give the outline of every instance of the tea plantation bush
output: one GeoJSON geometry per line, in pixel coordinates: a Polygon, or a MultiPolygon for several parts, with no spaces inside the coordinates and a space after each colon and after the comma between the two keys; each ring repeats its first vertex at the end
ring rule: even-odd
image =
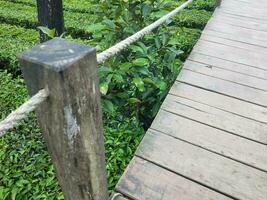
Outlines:
{"type": "MultiPolygon", "coordinates": [[[[0,199],[34,199],[63,199],[50,158],[48,154],[41,135],[41,132],[37,125],[35,114],[30,114],[28,118],[19,124],[16,128],[11,131],[4,137],[0,139],[0,199]]],[[[112,189],[131,158],[134,151],[138,145],[144,133],[144,129],[140,125],[134,117],[130,118],[125,118],[120,113],[116,113],[117,118],[105,116],[104,130],[106,154],[107,160],[107,165],[109,188],[112,189]]],[[[22,78],[12,78],[12,75],[4,71],[0,71],[0,119],[2,119],[14,109],[27,100],[27,92],[22,78]]]]}
{"type": "MultiPolygon", "coordinates": [[[[149,127],[168,91],[179,72],[183,62],[187,57],[200,36],[201,32],[211,15],[214,7],[214,0],[196,0],[191,5],[165,24],[103,64],[98,67],[102,100],[105,143],[109,189],[111,192],[127,165],[141,140],[145,130],[149,127]]],[[[87,45],[96,46],[98,53],[118,42],[167,13],[185,1],[179,0],[168,0],[164,1],[152,0],[141,1],[137,0],[128,1],[114,0],[94,0],[90,1],[80,0],[64,0],[66,38],[87,45]]],[[[35,115],[31,113],[28,117],[12,130],[4,137],[0,139],[0,199],[6,200],[43,199],[64,199],[58,184],[52,164],[37,124],[35,115]]],[[[0,120],[5,118],[10,112],[27,100],[27,92],[21,74],[16,55],[26,49],[30,48],[38,43],[38,38],[36,10],[36,0],[0,0],[0,116],[0,120]]]]}

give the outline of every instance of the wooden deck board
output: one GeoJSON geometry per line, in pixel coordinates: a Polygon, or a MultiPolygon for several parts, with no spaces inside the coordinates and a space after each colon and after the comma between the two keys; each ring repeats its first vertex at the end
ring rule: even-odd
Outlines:
{"type": "Polygon", "coordinates": [[[160,110],[140,145],[134,157],[116,187],[117,191],[121,193],[127,198],[133,200],[218,200],[222,199],[249,200],[267,200],[267,194],[267,45],[267,0],[223,0],[221,7],[216,10],[204,31],[200,39],[194,48],[163,103],[160,110]]]}
{"type": "Polygon", "coordinates": [[[260,145],[252,141],[246,139],[212,127],[207,125],[202,124],[192,120],[176,114],[162,110],[161,110],[159,114],[155,120],[151,128],[155,130],[159,131],[163,133],[188,142],[192,144],[232,159],[254,167],[267,172],[267,145],[260,145]]]}
{"type": "Polygon", "coordinates": [[[176,174],[175,173],[164,169],[150,162],[137,157],[135,157],[130,164],[118,185],[116,186],[116,190],[120,192],[126,196],[130,197],[135,200],[174,200],[178,199],[185,200],[195,200],[199,199],[204,200],[228,200],[232,199],[226,196],[216,192],[196,183],[176,174]]]}
{"type": "Polygon", "coordinates": [[[247,43],[253,44],[257,46],[262,46],[266,48],[267,46],[267,32],[254,30],[243,27],[239,27],[235,25],[232,25],[223,23],[213,22],[211,21],[206,27],[204,33],[208,33],[213,32],[213,35],[218,36],[224,37],[228,39],[232,39],[247,43]]]}
{"type": "Polygon", "coordinates": [[[189,60],[212,66],[217,68],[226,69],[226,70],[235,72],[249,76],[250,76],[262,79],[267,80],[267,70],[265,70],[242,64],[225,60],[225,58],[218,58],[211,56],[195,52],[192,52],[188,59],[189,60]]]}
{"type": "Polygon", "coordinates": [[[260,69],[267,70],[267,68],[266,64],[267,60],[266,53],[259,53],[252,50],[242,49],[243,48],[234,47],[222,44],[218,44],[213,42],[203,41],[199,41],[195,47],[194,48],[194,52],[202,53],[206,55],[222,58],[226,59],[226,60],[242,64],[251,66],[256,67],[260,69]]]}
{"type": "Polygon", "coordinates": [[[184,69],[190,70],[191,71],[209,76],[216,78],[221,79],[235,83],[242,85],[260,90],[267,91],[267,80],[260,79],[242,74],[214,67],[211,65],[207,65],[196,62],[191,61],[187,61],[184,65],[184,69]]]}
{"type": "Polygon", "coordinates": [[[256,141],[267,145],[267,134],[266,136],[267,125],[265,124],[236,115],[198,102],[172,95],[168,95],[163,104],[161,109],[180,115],[184,116],[191,119],[210,126],[219,129],[256,141]]]}
{"type": "Polygon", "coordinates": [[[266,200],[267,194],[267,173],[261,171],[250,167],[243,164],[213,153],[185,142],[155,131],[152,132],[148,131],[136,154],[141,157],[146,159],[172,171],[182,175],[188,178],[220,192],[231,196],[237,199],[262,200],[266,200]]]}
{"type": "Polygon", "coordinates": [[[212,107],[223,111],[229,112],[236,115],[244,117],[261,122],[267,124],[267,108],[253,104],[242,101],[243,100],[234,99],[230,97],[216,93],[201,89],[201,88],[191,86],[187,84],[184,84],[179,82],[175,82],[172,87],[169,93],[173,95],[181,97],[195,101],[212,107]]]}
{"type": "Polygon", "coordinates": [[[196,86],[208,90],[219,93],[249,102],[254,103],[258,105],[267,106],[267,92],[253,88],[238,84],[225,80],[202,74],[184,69],[180,74],[178,80],[181,82],[196,86]]]}
{"type": "Polygon", "coordinates": [[[229,37],[230,34],[226,34],[214,31],[208,30],[206,30],[202,35],[201,40],[225,45],[235,47],[244,49],[248,50],[252,50],[257,52],[260,54],[266,54],[265,52],[267,48],[267,41],[265,46],[263,41],[258,41],[257,43],[259,44],[255,44],[254,39],[253,41],[246,39],[242,39],[246,37],[229,37]]]}

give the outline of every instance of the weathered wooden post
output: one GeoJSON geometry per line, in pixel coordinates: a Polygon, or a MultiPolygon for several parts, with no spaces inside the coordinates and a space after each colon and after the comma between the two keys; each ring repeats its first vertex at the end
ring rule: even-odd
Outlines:
{"type": "Polygon", "coordinates": [[[19,56],[20,62],[23,68],[23,73],[30,95],[34,95],[39,90],[45,88],[49,89],[49,95],[48,100],[41,105],[37,111],[38,122],[41,128],[55,167],[58,179],[63,191],[66,200],[106,200],[108,197],[105,164],[100,97],[97,74],[96,69],[97,65],[95,49],[59,38],[56,38],[45,43],[43,43],[23,53],[19,56]]]}
{"type": "MultiPolygon", "coordinates": [[[[37,1],[38,21],[40,26],[49,27],[47,28],[51,29],[55,28],[58,35],[58,36],[62,34],[64,31],[64,26],[63,7],[62,0],[37,0],[37,1]]],[[[49,39],[48,36],[40,31],[40,41],[43,42],[47,41],[49,39]]]]}

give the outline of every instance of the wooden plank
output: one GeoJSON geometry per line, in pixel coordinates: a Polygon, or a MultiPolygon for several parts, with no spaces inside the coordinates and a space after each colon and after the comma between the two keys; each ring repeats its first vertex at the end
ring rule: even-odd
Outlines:
{"type": "MultiPolygon", "coordinates": [[[[265,23],[263,24],[267,23],[267,22],[260,19],[248,18],[250,17],[235,15],[234,13],[230,14],[232,13],[226,13],[225,14],[224,9],[216,9],[214,12],[213,17],[220,18],[222,16],[227,16],[234,19],[237,18],[244,20],[246,20],[259,23],[265,23]]],[[[213,21],[213,18],[212,19],[213,21]]]]}
{"type": "Polygon", "coordinates": [[[267,70],[264,70],[250,66],[245,65],[234,62],[229,61],[225,60],[222,58],[218,58],[211,56],[206,55],[195,52],[192,52],[189,57],[188,60],[194,61],[197,62],[219,68],[224,69],[242,74],[249,76],[256,77],[262,79],[267,80],[267,70]]]}
{"type": "Polygon", "coordinates": [[[257,121],[242,117],[233,113],[222,110],[208,105],[185,98],[169,94],[162,105],[162,109],[169,112],[185,117],[221,130],[223,130],[236,135],[264,144],[267,144],[267,136],[266,132],[267,128],[267,123],[262,123],[257,121]]]}
{"type": "Polygon", "coordinates": [[[134,157],[116,187],[116,190],[133,199],[138,200],[174,200],[178,198],[184,200],[228,200],[232,199],[221,194],[211,190],[174,173],[160,167],[152,163],[137,157],[134,157]]]}
{"type": "Polygon", "coordinates": [[[256,67],[260,69],[267,70],[267,64],[266,66],[267,60],[267,56],[264,54],[259,54],[258,52],[250,51],[252,50],[243,49],[215,43],[214,42],[204,41],[199,41],[194,48],[193,52],[201,53],[207,55],[212,56],[234,62],[242,64],[256,67]]]}
{"type": "Polygon", "coordinates": [[[240,37],[236,36],[238,35],[234,36],[231,34],[227,34],[215,31],[209,30],[207,30],[203,32],[202,35],[200,39],[202,40],[211,42],[225,45],[235,47],[257,52],[260,54],[266,54],[267,56],[267,42],[260,41],[254,40],[250,40],[241,36],[240,37]]]}
{"type": "MultiPolygon", "coordinates": [[[[255,20],[266,22],[267,20],[267,19],[264,18],[262,14],[258,15],[252,15],[247,13],[247,11],[245,11],[241,12],[235,9],[224,9],[220,11],[223,12],[223,13],[236,16],[246,18],[250,20],[250,19],[255,20]]],[[[255,11],[250,11],[253,12],[255,11]]]]}
{"type": "Polygon", "coordinates": [[[267,32],[253,30],[240,27],[236,27],[232,25],[217,23],[216,25],[211,24],[207,26],[207,28],[203,31],[204,35],[202,38],[204,37],[208,39],[206,34],[210,35],[214,37],[222,38],[227,39],[234,41],[237,41],[243,43],[243,47],[240,43],[237,47],[241,46],[243,48],[244,44],[249,44],[251,49],[253,50],[257,49],[256,50],[263,51],[263,53],[266,53],[267,49],[267,40],[265,39],[267,36],[267,32]],[[266,36],[265,36],[259,37],[264,34],[258,34],[252,32],[262,33],[266,33],[266,36]],[[252,46],[254,45],[255,47],[252,46]]]}
{"type": "Polygon", "coordinates": [[[266,200],[267,192],[267,173],[261,171],[224,157],[195,146],[158,132],[148,132],[144,138],[136,154],[141,157],[157,164],[200,183],[237,199],[250,200],[266,200]]]}
{"type": "Polygon", "coordinates": [[[267,22],[262,21],[260,22],[256,20],[249,19],[245,19],[241,17],[228,15],[218,11],[220,10],[216,10],[215,14],[213,16],[211,21],[210,19],[210,23],[216,23],[227,24],[232,25],[238,27],[243,27],[243,28],[255,30],[267,32],[267,22]]]}
{"type": "Polygon", "coordinates": [[[262,9],[267,8],[267,6],[266,2],[262,1],[252,0],[254,1],[248,0],[250,1],[240,0],[225,0],[223,3],[224,8],[228,8],[235,7],[235,8],[244,7],[256,9],[262,9]]]}
{"type": "Polygon", "coordinates": [[[242,85],[209,76],[191,71],[184,69],[179,75],[177,80],[184,83],[188,83],[188,84],[215,92],[236,98],[242,100],[259,105],[267,107],[267,92],[266,92],[242,85]]]}
{"type": "Polygon", "coordinates": [[[225,23],[219,23],[219,22],[215,20],[211,20],[207,25],[204,31],[207,30],[212,30],[233,35],[239,35],[242,37],[247,37],[256,40],[263,41],[267,41],[266,36],[267,38],[267,32],[263,31],[254,30],[246,28],[235,26],[237,25],[232,25],[225,23]]]}
{"type": "Polygon", "coordinates": [[[223,1],[220,8],[221,12],[232,13],[230,14],[245,16],[243,17],[258,19],[263,21],[267,21],[266,13],[266,9],[253,6],[246,5],[242,6],[231,6],[227,5],[226,1],[223,1]]]}
{"type": "Polygon", "coordinates": [[[261,90],[267,92],[267,80],[261,79],[260,79],[242,74],[226,70],[227,69],[222,69],[214,67],[211,65],[202,64],[197,62],[192,61],[188,60],[190,61],[186,61],[183,68],[189,70],[206,75],[217,78],[229,81],[235,83],[243,85],[249,87],[261,90]]]}
{"type": "Polygon", "coordinates": [[[264,123],[267,123],[267,108],[253,104],[249,103],[236,99],[223,95],[205,90],[182,83],[178,82],[175,82],[172,87],[170,91],[170,94],[181,97],[189,99],[203,104],[208,105],[221,110],[225,111],[254,120],[264,123]]]}
{"type": "Polygon", "coordinates": [[[262,170],[267,172],[267,146],[226,132],[197,122],[166,111],[164,110],[160,110],[151,127],[153,129],[159,131],[163,133],[188,142],[195,145],[211,151],[238,161],[262,170]]]}

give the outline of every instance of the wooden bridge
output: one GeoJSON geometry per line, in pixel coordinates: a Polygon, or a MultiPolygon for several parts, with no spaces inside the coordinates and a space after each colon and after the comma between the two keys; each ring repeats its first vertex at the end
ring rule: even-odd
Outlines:
{"type": "Polygon", "coordinates": [[[186,62],[182,71],[170,91],[151,127],[146,134],[133,159],[116,187],[117,192],[123,194],[126,199],[139,200],[224,200],[228,199],[251,200],[267,200],[267,194],[267,60],[267,0],[223,0],[221,6],[216,11],[203,32],[202,36],[186,62]]]}

